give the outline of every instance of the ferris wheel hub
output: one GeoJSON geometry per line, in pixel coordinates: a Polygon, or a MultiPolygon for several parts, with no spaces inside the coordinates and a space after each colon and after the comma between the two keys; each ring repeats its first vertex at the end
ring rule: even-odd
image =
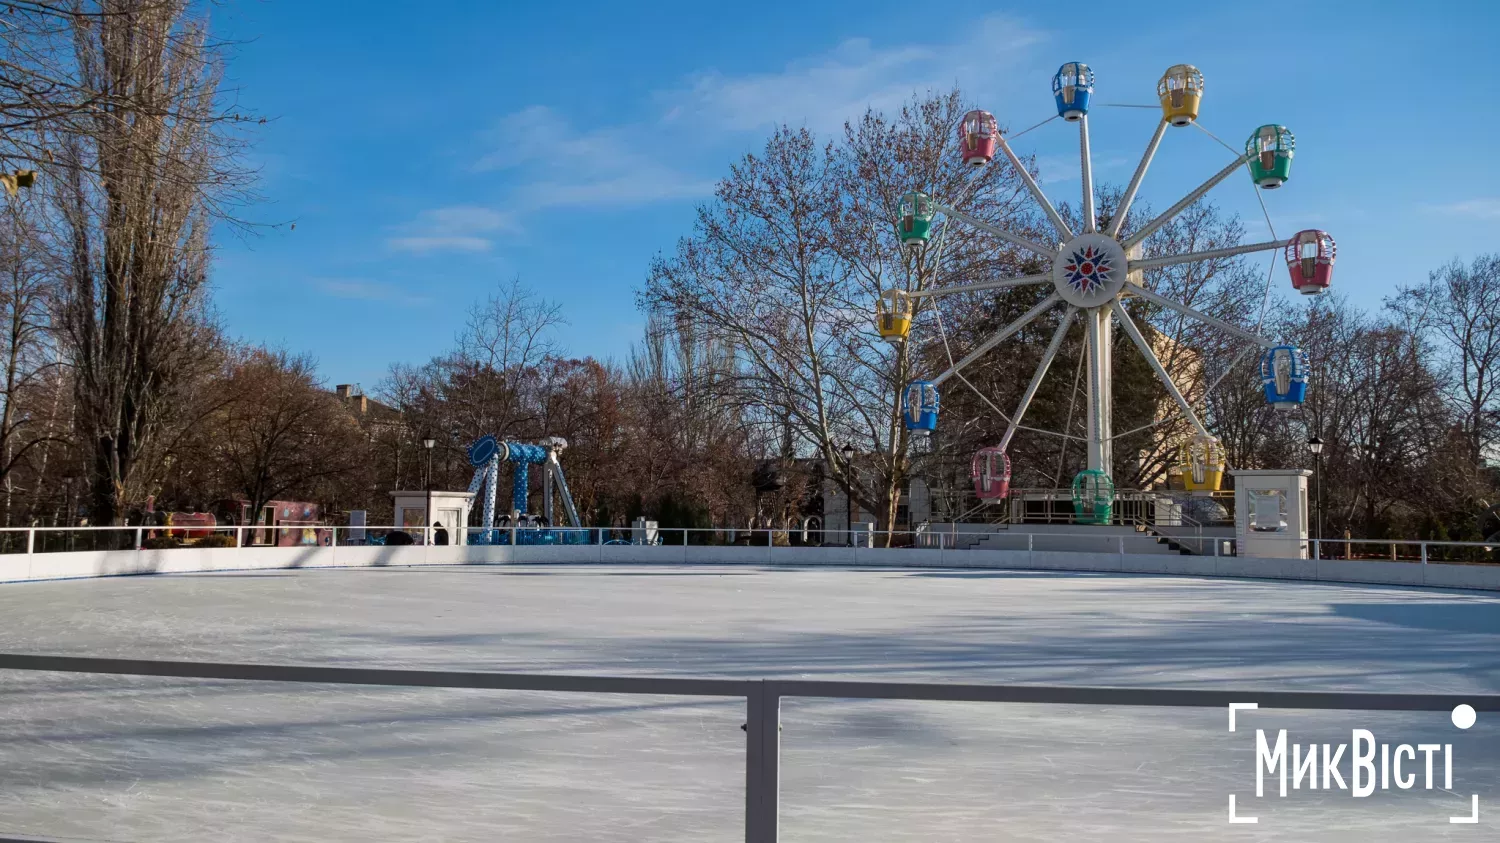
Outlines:
{"type": "Polygon", "coordinates": [[[1128,261],[1125,249],[1118,241],[1104,234],[1086,233],[1075,237],[1067,242],[1054,260],[1052,271],[1052,280],[1060,296],[1069,303],[1079,307],[1092,308],[1106,305],[1116,297],[1127,281],[1128,261]]]}

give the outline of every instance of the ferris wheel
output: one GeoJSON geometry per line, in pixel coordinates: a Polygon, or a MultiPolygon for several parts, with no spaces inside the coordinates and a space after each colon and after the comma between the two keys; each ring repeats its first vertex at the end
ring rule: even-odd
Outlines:
{"type": "Polygon", "coordinates": [[[1062,309],[1058,325],[999,442],[976,453],[971,467],[975,490],[981,500],[997,501],[1007,496],[1012,466],[1007,451],[1074,320],[1082,321],[1086,337],[1086,468],[1074,478],[1072,492],[1078,521],[1107,524],[1113,504],[1112,449],[1112,330],[1118,324],[1151,368],[1194,433],[1181,451],[1174,471],[1189,491],[1217,491],[1226,468],[1221,442],[1209,432],[1121,301],[1133,295],[1218,329],[1260,351],[1262,384],[1268,403],[1279,409],[1296,409],[1305,399],[1309,361],[1301,349],[1273,341],[1148,289],[1142,280],[1145,270],[1273,250],[1283,250],[1294,290],[1310,295],[1322,294],[1330,285],[1337,247],[1326,231],[1306,230],[1287,238],[1204,251],[1145,257],[1142,246],[1148,238],[1240,168],[1246,168],[1257,191],[1281,188],[1289,179],[1295,144],[1292,133],[1283,125],[1263,125],[1251,133],[1241,154],[1191,192],[1127,236],[1120,233],[1128,212],[1168,128],[1196,125],[1204,88],[1203,74],[1189,64],[1168,68],[1156,87],[1163,115],[1116,209],[1101,231],[1096,222],[1089,131],[1090,99],[1094,91],[1095,73],[1084,63],[1070,62],[1058,69],[1052,84],[1058,118],[1078,125],[1082,189],[1082,231],[1074,231],[1054,207],[1000,131],[994,115],[984,111],[967,112],[958,128],[962,160],[976,168],[987,166],[1001,151],[1046,215],[1057,239],[1044,243],[991,224],[917,191],[901,198],[898,232],[905,249],[922,250],[930,243],[936,214],[986,232],[1009,246],[1038,256],[1051,265],[1043,274],[913,290],[890,290],[881,295],[877,308],[877,329],[888,342],[903,343],[909,335],[916,298],[1049,285],[1052,291],[1032,309],[999,330],[930,380],[913,381],[903,392],[903,416],[911,436],[927,436],[938,427],[940,386],[1041,316],[1062,309]]]}

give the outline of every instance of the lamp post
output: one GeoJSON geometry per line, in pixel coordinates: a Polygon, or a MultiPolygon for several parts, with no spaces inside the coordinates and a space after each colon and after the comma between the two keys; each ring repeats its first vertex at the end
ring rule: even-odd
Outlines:
{"type": "Polygon", "coordinates": [[[1315,510],[1316,533],[1315,537],[1321,552],[1321,540],[1323,536],[1323,516],[1321,470],[1321,456],[1325,443],[1320,437],[1314,435],[1307,441],[1307,446],[1314,458],[1315,510]]]}
{"type": "Polygon", "coordinates": [[[428,544],[432,543],[432,492],[432,468],[433,450],[437,441],[429,433],[421,440],[427,455],[427,461],[426,476],[424,485],[426,496],[424,514],[424,533],[425,539],[424,543],[428,544]]]}
{"type": "Polygon", "coordinates": [[[846,443],[841,450],[844,461],[847,488],[846,493],[846,526],[848,538],[848,546],[854,547],[854,536],[852,516],[853,503],[852,498],[852,491],[854,479],[852,461],[855,451],[854,447],[850,444],[846,443]]]}

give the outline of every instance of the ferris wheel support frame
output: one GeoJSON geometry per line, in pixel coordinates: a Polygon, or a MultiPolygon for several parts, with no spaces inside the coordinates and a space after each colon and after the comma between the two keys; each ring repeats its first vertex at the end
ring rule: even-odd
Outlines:
{"type": "Polygon", "coordinates": [[[1201,437],[1212,438],[1192,408],[1180,391],[1119,300],[1111,302],[1110,309],[1122,327],[1156,374],[1157,378],[1165,387],[1183,414],[1201,437]]]}
{"type": "Polygon", "coordinates": [[[951,364],[949,368],[931,380],[935,387],[954,375],[961,369],[1015,333],[1062,300],[1059,294],[1053,293],[1014,321],[991,336],[959,361],[951,364]]]}
{"type": "Polygon", "coordinates": [[[1288,239],[1241,245],[1218,249],[1145,259],[1131,262],[1131,270],[1158,268],[1203,260],[1209,260],[1283,248],[1292,241],[1288,239]]]}
{"type": "Polygon", "coordinates": [[[1029,191],[1047,215],[1059,237],[1064,241],[1071,240],[1075,234],[1053,206],[1023,163],[1009,145],[1003,135],[997,135],[998,146],[1005,154],[1029,191]]]}
{"type": "Polygon", "coordinates": [[[957,219],[988,233],[1017,247],[1025,249],[1048,259],[1054,259],[1060,250],[1054,246],[1045,246],[978,219],[968,214],[937,202],[932,202],[934,209],[957,219]]]}
{"type": "Polygon", "coordinates": [[[1141,159],[1105,233],[1108,237],[1117,238],[1131,206],[1170,123],[1164,118],[1159,124],[1141,159]]]}
{"type": "Polygon", "coordinates": [[[1059,351],[1067,333],[1079,309],[1070,305],[1063,316],[1053,337],[1047,348],[1039,365],[1017,406],[998,447],[1001,451],[1005,451],[1019,428],[1029,406],[1059,351]]]}
{"type": "Polygon", "coordinates": [[[913,291],[906,293],[906,297],[913,299],[927,297],[933,297],[958,293],[1005,289],[1052,282],[1051,273],[1042,275],[1034,275],[967,284],[959,284],[913,291]]]}
{"type": "Polygon", "coordinates": [[[1191,307],[1160,295],[1143,287],[1136,287],[1131,292],[1135,295],[1219,329],[1255,343],[1265,349],[1273,348],[1277,344],[1257,334],[1238,327],[1201,312],[1191,307]]]}
{"type": "Polygon", "coordinates": [[[1236,160],[1211,177],[1172,206],[1125,239],[1122,244],[1127,250],[1141,243],[1157,230],[1177,216],[1186,208],[1195,202],[1215,186],[1231,175],[1250,160],[1248,155],[1240,155],[1236,160]]]}
{"type": "Polygon", "coordinates": [[[1087,114],[1078,119],[1079,124],[1082,194],[1081,212],[1083,219],[1084,233],[1095,233],[1097,229],[1093,183],[1091,154],[1087,114]]]}

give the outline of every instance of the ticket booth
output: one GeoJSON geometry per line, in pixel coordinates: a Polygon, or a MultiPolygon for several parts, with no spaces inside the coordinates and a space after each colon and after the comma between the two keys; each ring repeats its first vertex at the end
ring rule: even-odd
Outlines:
{"type": "Polygon", "coordinates": [[[467,531],[474,495],[468,492],[440,491],[431,491],[433,517],[428,517],[427,510],[428,493],[424,491],[393,491],[394,526],[409,532],[418,543],[422,543],[424,534],[422,528],[438,522],[447,530],[449,544],[462,545],[467,543],[467,531]]]}
{"type": "Polygon", "coordinates": [[[1235,485],[1235,524],[1239,556],[1310,559],[1308,528],[1308,480],[1312,472],[1299,469],[1279,469],[1275,470],[1231,470],[1235,485]]]}

